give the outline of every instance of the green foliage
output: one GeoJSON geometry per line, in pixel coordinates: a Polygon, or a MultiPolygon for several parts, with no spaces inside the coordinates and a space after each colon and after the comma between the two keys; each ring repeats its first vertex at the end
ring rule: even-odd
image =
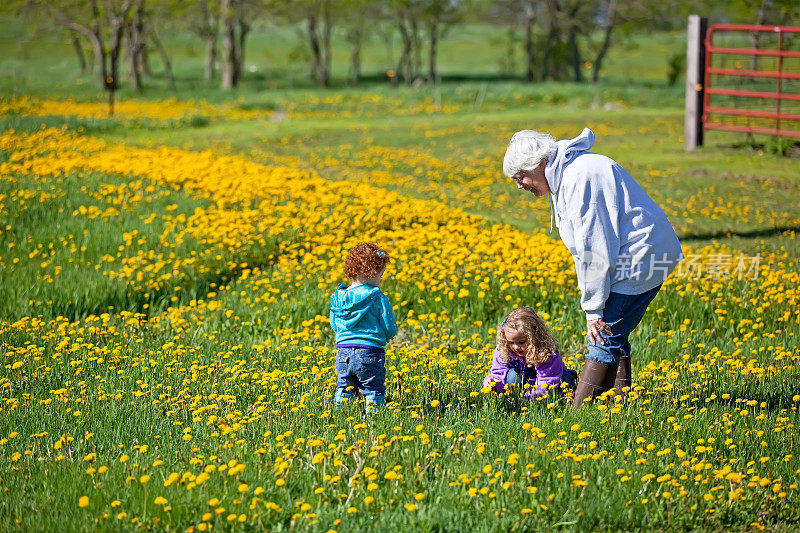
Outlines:
{"type": "Polygon", "coordinates": [[[189,126],[197,128],[204,127],[209,125],[211,121],[210,117],[203,115],[193,115],[187,120],[189,126]]]}
{"type": "Polygon", "coordinates": [[[773,136],[768,138],[764,146],[764,148],[767,153],[783,156],[788,155],[790,149],[797,145],[797,141],[789,137],[773,136]]]}
{"type": "Polygon", "coordinates": [[[667,67],[667,81],[670,86],[674,86],[680,78],[684,75],[686,59],[685,53],[675,53],[669,59],[667,67]]]}

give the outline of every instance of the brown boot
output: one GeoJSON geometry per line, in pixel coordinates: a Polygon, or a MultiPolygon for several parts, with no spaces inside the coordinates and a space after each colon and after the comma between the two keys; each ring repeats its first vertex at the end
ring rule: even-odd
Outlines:
{"type": "Polygon", "coordinates": [[[622,399],[623,402],[627,400],[632,383],[631,360],[629,356],[628,357],[622,356],[620,359],[620,363],[618,367],[614,386],[615,392],[615,396],[622,399]]]}
{"type": "Polygon", "coordinates": [[[584,364],[574,396],[573,408],[578,409],[583,404],[585,399],[589,398],[593,399],[612,388],[616,377],[617,367],[587,359],[584,364]]]}

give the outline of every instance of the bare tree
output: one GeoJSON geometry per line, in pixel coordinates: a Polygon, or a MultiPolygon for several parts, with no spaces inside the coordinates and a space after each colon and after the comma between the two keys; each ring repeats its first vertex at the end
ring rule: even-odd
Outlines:
{"type": "Polygon", "coordinates": [[[91,65],[87,62],[83,48],[83,46],[80,40],[80,35],[74,31],[70,31],[70,39],[77,57],[80,68],[81,74],[87,74],[91,69],[91,65]]]}
{"type": "Polygon", "coordinates": [[[243,72],[244,66],[246,38],[252,27],[250,20],[246,15],[244,6],[241,3],[237,6],[240,11],[237,17],[237,41],[235,49],[235,55],[236,63],[238,66],[236,70],[237,76],[237,85],[240,80],[243,72]]]}
{"type": "Polygon", "coordinates": [[[142,55],[145,49],[145,41],[146,37],[145,28],[145,11],[144,0],[135,0],[133,8],[134,15],[130,21],[126,24],[125,33],[127,43],[127,47],[129,66],[129,74],[131,79],[132,89],[139,91],[142,89],[143,61],[142,55]]]}
{"type": "Polygon", "coordinates": [[[346,28],[346,40],[351,44],[350,63],[350,79],[352,84],[356,85],[360,82],[361,76],[361,53],[364,35],[365,31],[364,26],[364,17],[358,14],[354,14],[346,28]]]}
{"type": "Polygon", "coordinates": [[[222,88],[229,89],[238,85],[239,79],[239,70],[240,66],[237,62],[237,50],[236,52],[237,41],[235,33],[236,27],[236,13],[235,4],[237,0],[220,0],[220,9],[222,24],[222,75],[221,84],[222,88]]]}
{"type": "Polygon", "coordinates": [[[253,22],[262,14],[267,4],[254,0],[220,0],[220,17],[222,24],[222,88],[237,87],[243,75],[246,39],[251,29],[253,22]]]}
{"type": "Polygon", "coordinates": [[[97,0],[76,2],[54,2],[42,1],[36,5],[48,11],[53,18],[62,26],[84,36],[91,42],[94,53],[95,63],[99,65],[98,80],[100,86],[104,87],[107,83],[116,84],[119,77],[119,65],[124,33],[130,21],[134,6],[132,0],[107,0],[102,4],[97,0]]]}
{"type": "Polygon", "coordinates": [[[361,81],[361,71],[362,47],[365,38],[368,34],[367,26],[369,22],[376,23],[380,20],[383,13],[383,4],[371,0],[338,0],[336,3],[337,25],[341,25],[344,31],[344,36],[350,47],[350,63],[349,76],[351,84],[356,85],[361,81]]]}
{"type": "Polygon", "coordinates": [[[603,0],[598,2],[594,12],[583,16],[585,25],[591,29],[583,33],[589,49],[596,48],[592,62],[592,82],[598,82],[604,61],[614,41],[613,36],[614,32],[620,30],[625,32],[664,20],[671,16],[676,9],[675,5],[667,4],[655,6],[651,3],[641,0],[603,0]],[[596,29],[603,36],[599,46],[591,42],[592,29],[596,29]]]}
{"type": "Polygon", "coordinates": [[[428,45],[428,67],[427,82],[434,83],[438,80],[437,67],[438,45],[440,40],[452,26],[460,19],[462,4],[451,0],[425,0],[422,5],[422,14],[427,24],[427,31],[429,40],[428,45]]]}
{"type": "Polygon", "coordinates": [[[164,67],[165,76],[171,91],[175,94],[176,88],[174,76],[172,69],[172,63],[169,55],[165,47],[159,38],[155,29],[151,28],[148,33],[149,39],[153,44],[161,57],[164,67]]]}
{"type": "Polygon", "coordinates": [[[606,55],[610,47],[612,32],[614,28],[618,2],[615,0],[608,0],[605,6],[603,21],[602,25],[603,31],[603,41],[594,59],[592,73],[592,82],[596,83],[599,79],[600,72],[606,55]]]}
{"type": "Polygon", "coordinates": [[[560,8],[558,0],[546,0],[547,12],[547,35],[543,50],[543,55],[541,69],[540,79],[545,80],[552,75],[551,66],[552,52],[556,44],[560,39],[561,33],[560,20],[560,8]]]}
{"type": "Polygon", "coordinates": [[[220,13],[221,6],[219,0],[195,0],[189,3],[183,2],[184,12],[185,17],[192,32],[201,38],[205,46],[204,79],[209,82],[214,80],[218,61],[218,39],[220,28],[220,13]]]}
{"type": "Polygon", "coordinates": [[[530,83],[534,81],[534,38],[533,34],[534,28],[534,23],[536,19],[536,6],[534,2],[530,1],[526,1],[522,7],[523,8],[525,24],[525,41],[524,48],[526,60],[526,73],[525,80],[530,83]]]}
{"type": "Polygon", "coordinates": [[[391,7],[395,17],[398,31],[401,37],[402,49],[397,68],[397,75],[403,77],[405,84],[412,84],[419,76],[420,65],[419,54],[419,45],[420,41],[419,30],[419,22],[422,15],[420,2],[414,0],[391,0],[391,7]]]}
{"type": "Polygon", "coordinates": [[[581,34],[583,25],[580,16],[581,6],[588,5],[580,0],[571,2],[565,9],[567,42],[572,70],[573,70],[573,81],[578,82],[584,81],[584,77],[582,71],[583,63],[582,56],[578,41],[579,34],[581,34]]]}
{"type": "Polygon", "coordinates": [[[515,70],[515,56],[520,44],[525,58],[525,80],[533,83],[539,76],[535,74],[537,59],[541,54],[544,43],[537,31],[537,24],[544,24],[548,14],[546,6],[547,0],[483,0],[469,5],[472,19],[487,22],[493,26],[498,27],[498,31],[506,36],[507,44],[502,62],[505,70],[511,72],[515,70]]]}
{"type": "Polygon", "coordinates": [[[329,87],[330,81],[332,20],[331,13],[331,0],[313,0],[306,3],[305,10],[309,42],[312,56],[311,80],[324,87],[329,87]]]}

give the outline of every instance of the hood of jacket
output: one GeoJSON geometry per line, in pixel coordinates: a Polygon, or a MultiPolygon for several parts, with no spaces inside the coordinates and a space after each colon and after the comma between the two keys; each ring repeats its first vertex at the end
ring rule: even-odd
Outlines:
{"type": "Polygon", "coordinates": [[[342,321],[345,327],[351,327],[358,323],[367,313],[373,302],[380,298],[381,292],[378,287],[367,285],[361,285],[348,289],[347,285],[341,284],[334,292],[331,296],[330,306],[330,310],[336,318],[342,321]]]}
{"type": "Polygon", "coordinates": [[[588,150],[593,146],[595,139],[594,133],[588,128],[584,128],[581,134],[572,139],[557,141],[557,152],[552,161],[548,161],[544,172],[552,195],[557,195],[559,191],[560,187],[563,170],[577,155],[588,150]]]}
{"type": "MultiPolygon", "coordinates": [[[[582,153],[587,151],[593,146],[595,139],[594,133],[588,128],[584,128],[582,132],[577,136],[571,139],[557,141],[557,150],[556,154],[551,161],[548,161],[544,171],[545,177],[551,192],[550,200],[551,208],[551,232],[553,227],[554,210],[554,206],[557,202],[564,169],[571,163],[574,158],[582,153]]],[[[560,218],[556,210],[556,216],[560,218]]]]}

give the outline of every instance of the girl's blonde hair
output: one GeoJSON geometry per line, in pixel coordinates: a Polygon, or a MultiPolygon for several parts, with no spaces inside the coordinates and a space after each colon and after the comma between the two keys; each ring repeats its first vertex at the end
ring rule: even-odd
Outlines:
{"type": "Polygon", "coordinates": [[[516,331],[523,331],[526,337],[528,349],[525,358],[526,364],[530,366],[544,363],[548,361],[551,355],[559,351],[558,345],[541,317],[530,307],[520,307],[511,311],[497,330],[497,345],[501,362],[507,365],[510,361],[508,341],[504,332],[506,328],[516,331]]]}

